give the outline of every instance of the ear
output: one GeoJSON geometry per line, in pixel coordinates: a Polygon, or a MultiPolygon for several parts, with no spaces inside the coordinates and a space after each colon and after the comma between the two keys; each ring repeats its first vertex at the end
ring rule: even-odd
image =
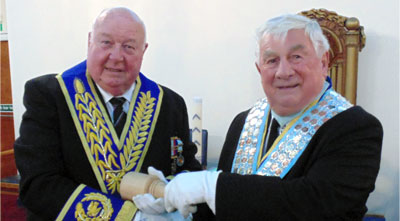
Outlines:
{"type": "Polygon", "coordinates": [[[148,43],[145,43],[144,50],[143,49],[143,54],[144,54],[148,47],[148,43]]]}
{"type": "Polygon", "coordinates": [[[328,51],[324,53],[321,58],[321,64],[323,73],[325,77],[327,77],[329,68],[329,51],[328,51]]]}
{"type": "Polygon", "coordinates": [[[88,47],[90,47],[91,41],[91,32],[89,32],[88,35],[88,47]]]}
{"type": "Polygon", "coordinates": [[[260,68],[257,61],[256,63],[255,61],[255,65],[259,73],[261,74],[260,68]]]}

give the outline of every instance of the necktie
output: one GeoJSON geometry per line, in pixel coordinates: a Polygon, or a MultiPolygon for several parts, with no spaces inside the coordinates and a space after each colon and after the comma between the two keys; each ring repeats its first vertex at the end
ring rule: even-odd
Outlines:
{"type": "Polygon", "coordinates": [[[279,130],[279,124],[274,118],[272,121],[272,124],[269,129],[271,130],[267,133],[269,133],[268,140],[265,141],[266,145],[264,149],[264,154],[268,152],[268,151],[271,147],[275,140],[279,135],[278,128],[279,130]]]}
{"type": "Polygon", "coordinates": [[[114,108],[113,115],[113,120],[114,128],[115,128],[118,135],[119,137],[121,133],[126,120],[126,114],[123,110],[123,104],[125,103],[126,99],[122,97],[115,97],[110,100],[110,102],[114,108]]]}

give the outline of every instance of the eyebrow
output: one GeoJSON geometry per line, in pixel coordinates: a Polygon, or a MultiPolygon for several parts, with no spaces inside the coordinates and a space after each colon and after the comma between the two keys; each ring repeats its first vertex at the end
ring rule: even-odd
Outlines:
{"type": "Polygon", "coordinates": [[[269,50],[268,50],[264,52],[263,55],[263,60],[264,60],[269,57],[273,56],[277,54],[276,52],[269,50]]]}
{"type": "MultiPolygon", "coordinates": [[[[289,50],[290,53],[292,53],[292,52],[301,50],[305,49],[305,46],[301,44],[299,44],[292,46],[289,50]]],[[[269,57],[274,56],[278,53],[275,52],[270,50],[268,50],[263,53],[263,57],[262,57],[264,61],[269,57]]]]}
{"type": "Polygon", "coordinates": [[[111,35],[103,32],[98,34],[98,35],[102,37],[111,37],[111,35]]]}
{"type": "MultiPolygon", "coordinates": [[[[99,35],[105,37],[111,38],[113,37],[109,34],[102,32],[103,33],[99,33],[99,35]]],[[[129,42],[136,43],[136,40],[134,39],[128,39],[128,40],[123,43],[125,43],[129,42]]]]}
{"type": "Polygon", "coordinates": [[[306,47],[304,45],[300,44],[293,46],[288,50],[291,52],[292,52],[304,49],[306,47]]]}

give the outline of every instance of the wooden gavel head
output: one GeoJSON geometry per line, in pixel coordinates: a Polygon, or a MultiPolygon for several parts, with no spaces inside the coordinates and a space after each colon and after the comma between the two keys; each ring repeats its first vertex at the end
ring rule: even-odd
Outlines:
{"type": "Polygon", "coordinates": [[[156,198],[164,197],[164,191],[166,184],[157,177],[155,176],[137,172],[130,172],[125,174],[121,181],[120,186],[120,192],[122,199],[127,200],[132,200],[132,197],[136,196],[136,195],[148,193],[152,195],[156,198]]]}

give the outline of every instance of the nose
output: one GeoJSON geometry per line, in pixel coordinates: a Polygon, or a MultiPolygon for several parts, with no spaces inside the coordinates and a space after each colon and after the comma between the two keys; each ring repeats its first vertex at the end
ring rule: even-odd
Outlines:
{"type": "Polygon", "coordinates": [[[123,61],[123,55],[121,49],[122,51],[122,47],[117,45],[115,45],[111,50],[110,55],[109,53],[109,58],[112,60],[119,61],[123,61]]]}
{"type": "Polygon", "coordinates": [[[276,73],[276,77],[280,79],[287,79],[294,75],[294,71],[291,66],[288,60],[286,59],[281,59],[276,73]]]}

